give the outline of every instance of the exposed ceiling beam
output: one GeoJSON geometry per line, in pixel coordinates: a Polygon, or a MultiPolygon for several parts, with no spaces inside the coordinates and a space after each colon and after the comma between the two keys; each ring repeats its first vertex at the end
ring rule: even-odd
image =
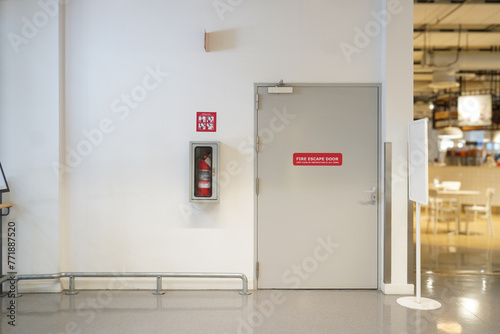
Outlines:
{"type": "MultiPolygon", "coordinates": [[[[429,23],[424,24],[420,26],[420,30],[421,29],[425,30],[429,25],[434,25],[438,24],[458,10],[464,5],[472,1],[473,0],[464,0],[457,6],[455,6],[448,11],[447,13],[440,17],[435,20],[435,22],[429,24],[429,23]]],[[[423,31],[415,36],[414,35],[414,40],[424,33],[423,31]]],[[[455,3],[450,1],[449,3],[455,3]]]]}
{"type": "Polygon", "coordinates": [[[489,4],[500,3],[500,0],[468,0],[470,1],[464,0],[414,0],[414,3],[423,4],[423,3],[428,4],[461,4],[465,3],[476,4],[489,4]]]}
{"type": "Polygon", "coordinates": [[[421,28],[423,27],[414,28],[414,33],[420,33],[424,32],[431,33],[457,33],[461,31],[463,33],[500,33],[500,25],[491,25],[481,28],[473,27],[462,26],[461,30],[459,27],[455,28],[447,27],[421,28]]]}
{"type": "MultiPolygon", "coordinates": [[[[467,51],[491,52],[496,52],[500,51],[500,45],[496,46],[482,47],[476,47],[458,48],[458,51],[462,52],[467,51]]],[[[430,51],[457,51],[457,47],[433,47],[431,48],[426,48],[430,51]]],[[[416,52],[421,52],[425,51],[425,48],[415,47],[413,51],[416,52]]]]}

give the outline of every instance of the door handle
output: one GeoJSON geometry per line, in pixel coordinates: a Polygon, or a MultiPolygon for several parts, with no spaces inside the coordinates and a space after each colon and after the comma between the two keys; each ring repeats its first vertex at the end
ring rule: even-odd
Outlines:
{"type": "Polygon", "coordinates": [[[377,198],[376,197],[376,187],[374,186],[369,190],[363,190],[362,193],[369,194],[371,194],[371,199],[372,203],[376,203],[377,198]]]}

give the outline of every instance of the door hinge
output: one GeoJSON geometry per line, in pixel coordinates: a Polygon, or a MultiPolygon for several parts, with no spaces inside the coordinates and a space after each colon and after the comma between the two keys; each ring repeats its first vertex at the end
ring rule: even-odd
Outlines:
{"type": "Polygon", "coordinates": [[[256,194],[259,195],[260,191],[260,178],[257,178],[256,181],[256,194]]]}
{"type": "Polygon", "coordinates": [[[256,151],[259,152],[260,152],[260,137],[258,136],[256,136],[256,151]]]}
{"type": "Polygon", "coordinates": [[[260,274],[260,262],[256,262],[256,278],[259,278],[260,274]]]}
{"type": "Polygon", "coordinates": [[[259,95],[257,92],[255,100],[255,109],[258,110],[259,110],[259,95]]]}

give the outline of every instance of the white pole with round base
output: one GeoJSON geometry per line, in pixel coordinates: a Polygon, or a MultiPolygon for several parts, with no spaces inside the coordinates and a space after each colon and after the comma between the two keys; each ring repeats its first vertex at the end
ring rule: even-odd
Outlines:
{"type": "Polygon", "coordinates": [[[426,298],[421,298],[421,229],[420,214],[421,204],[427,205],[429,192],[428,187],[428,118],[410,122],[408,128],[408,167],[409,189],[409,200],[416,202],[416,296],[401,297],[397,300],[398,304],[409,308],[423,310],[433,310],[441,307],[440,303],[434,300],[426,298]]]}
{"type": "Polygon", "coordinates": [[[437,301],[427,298],[422,298],[421,295],[421,245],[420,238],[421,234],[420,223],[420,203],[416,202],[416,296],[412,296],[402,297],[397,300],[398,304],[405,307],[413,309],[424,310],[432,310],[440,308],[441,304],[437,301]]]}

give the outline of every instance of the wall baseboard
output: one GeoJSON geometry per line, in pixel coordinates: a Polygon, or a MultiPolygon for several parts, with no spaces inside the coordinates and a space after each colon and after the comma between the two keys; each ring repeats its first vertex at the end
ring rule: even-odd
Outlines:
{"type": "Polygon", "coordinates": [[[381,288],[381,289],[384,294],[391,295],[412,295],[415,293],[413,284],[386,284],[382,283],[381,288]]]}
{"type": "Polygon", "coordinates": [[[63,289],[60,280],[32,280],[34,281],[26,280],[22,280],[18,282],[18,288],[20,294],[25,293],[60,293],[63,289]]]}

